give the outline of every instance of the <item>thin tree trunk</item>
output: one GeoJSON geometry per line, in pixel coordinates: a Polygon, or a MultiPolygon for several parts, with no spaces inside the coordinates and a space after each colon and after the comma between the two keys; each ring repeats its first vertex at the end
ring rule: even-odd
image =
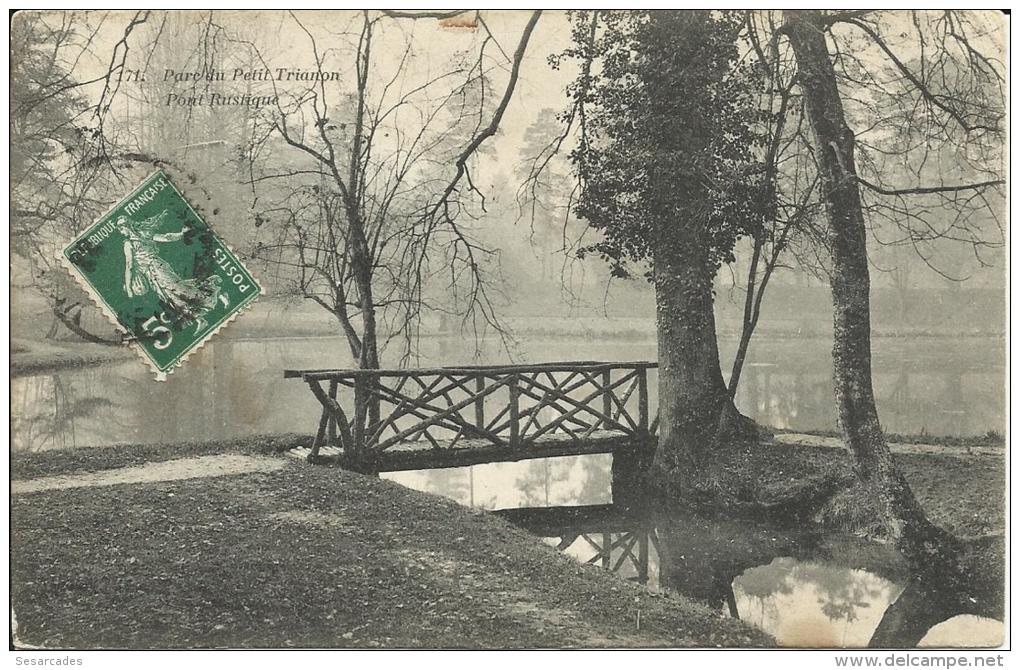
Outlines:
{"type": "Polygon", "coordinates": [[[746,294],[743,315],[741,336],[735,356],[728,385],[728,390],[731,397],[735,397],[749,345],[756,323],[754,316],[755,287],[763,243],[760,237],[755,237],[752,257],[748,272],[746,294]]]}
{"type": "MultiPolygon", "coordinates": [[[[735,357],[728,386],[730,396],[735,398],[750,342],[759,318],[761,303],[771,275],[774,270],[790,229],[788,223],[774,246],[771,257],[765,257],[765,265],[760,284],[755,291],[759,267],[764,249],[764,233],[754,235],[752,259],[749,266],[747,282],[747,293],[745,299],[741,337],[735,357]]],[[[776,123],[765,159],[766,172],[765,183],[770,185],[774,198],[774,185],[777,169],[777,156],[780,149],[794,82],[792,81],[781,91],[781,101],[776,123]]],[[[758,49],[759,57],[764,64],[767,60],[764,52],[758,49]]],[[[779,61],[777,57],[773,59],[778,73],[779,61]]],[[[772,50],[777,48],[774,44],[772,50]]]]}
{"type": "Polygon", "coordinates": [[[870,283],[866,244],[866,231],[854,160],[854,136],[846,122],[820,14],[806,11],[786,13],[784,29],[795,53],[810,126],[813,132],[830,238],[831,282],[834,313],[834,344],[833,348],[834,392],[841,431],[854,458],[856,474],[870,491],[882,520],[903,553],[916,567],[930,567],[933,561],[943,563],[958,552],[951,537],[929,521],[893,460],[879,422],[872,384],[870,337],[870,283]]]}
{"type": "Polygon", "coordinates": [[[779,256],[790,228],[789,225],[780,237],[770,257],[766,258],[761,280],[757,284],[756,290],[752,290],[754,282],[749,272],[748,284],[749,288],[748,299],[745,305],[745,313],[743,321],[741,337],[735,357],[728,388],[731,397],[735,397],[749,345],[760,317],[762,302],[768,285],[777,265],[779,256]]]}

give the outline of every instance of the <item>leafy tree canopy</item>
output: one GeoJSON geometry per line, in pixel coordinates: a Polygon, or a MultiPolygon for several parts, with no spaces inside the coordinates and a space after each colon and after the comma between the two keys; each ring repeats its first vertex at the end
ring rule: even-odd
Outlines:
{"type": "Polygon", "coordinates": [[[578,118],[581,139],[571,156],[583,186],[576,211],[604,236],[581,252],[598,254],[611,263],[614,276],[631,276],[628,262],[650,262],[656,247],[678,244],[704,264],[709,281],[721,263],[730,261],[737,238],[758,231],[767,213],[765,170],[760,158],[766,139],[762,123],[764,115],[755,102],[761,76],[753,63],[740,62],[738,37],[743,16],[736,12],[691,11],[677,12],[583,12],[572,14],[575,46],[552,60],[555,68],[564,59],[579,59],[582,72],[570,88],[574,106],[569,119],[578,118]]]}

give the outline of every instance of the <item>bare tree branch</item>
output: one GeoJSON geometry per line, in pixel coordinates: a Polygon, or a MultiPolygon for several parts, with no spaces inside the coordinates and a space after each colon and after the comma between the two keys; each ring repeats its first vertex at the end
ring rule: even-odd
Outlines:
{"type": "Polygon", "coordinates": [[[1006,184],[1004,180],[992,180],[969,184],[892,189],[881,187],[857,175],[857,181],[868,188],[883,195],[892,196],[946,193],[953,193],[971,190],[979,190],[1006,184]]]}

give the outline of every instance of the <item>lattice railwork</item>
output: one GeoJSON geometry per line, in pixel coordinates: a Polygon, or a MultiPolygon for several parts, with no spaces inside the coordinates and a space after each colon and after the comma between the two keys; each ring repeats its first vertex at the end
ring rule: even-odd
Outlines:
{"type": "Polygon", "coordinates": [[[604,438],[649,435],[648,387],[647,370],[656,366],[648,362],[628,363],[575,362],[517,366],[481,366],[402,370],[330,370],[286,371],[285,376],[303,378],[323,409],[310,456],[314,458],[323,443],[337,446],[353,457],[370,459],[384,450],[497,448],[512,451],[568,442],[581,444],[604,438]]]}

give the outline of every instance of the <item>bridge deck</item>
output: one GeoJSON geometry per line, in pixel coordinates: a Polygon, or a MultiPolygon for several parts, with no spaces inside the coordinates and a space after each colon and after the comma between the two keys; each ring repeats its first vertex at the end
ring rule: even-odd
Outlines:
{"type": "MultiPolygon", "coordinates": [[[[469,466],[486,463],[509,462],[552,457],[611,453],[621,450],[639,450],[645,445],[640,438],[615,431],[598,431],[583,441],[579,441],[568,436],[549,434],[538,437],[532,442],[513,448],[502,445],[497,446],[483,439],[462,439],[451,445],[449,441],[439,441],[437,447],[426,441],[400,443],[379,453],[376,457],[375,466],[381,472],[469,466]]],[[[346,458],[343,447],[321,446],[318,453],[318,459],[324,462],[334,461],[343,464],[346,458]]],[[[289,451],[288,455],[297,458],[306,458],[312,453],[309,447],[299,447],[289,451]]]]}

